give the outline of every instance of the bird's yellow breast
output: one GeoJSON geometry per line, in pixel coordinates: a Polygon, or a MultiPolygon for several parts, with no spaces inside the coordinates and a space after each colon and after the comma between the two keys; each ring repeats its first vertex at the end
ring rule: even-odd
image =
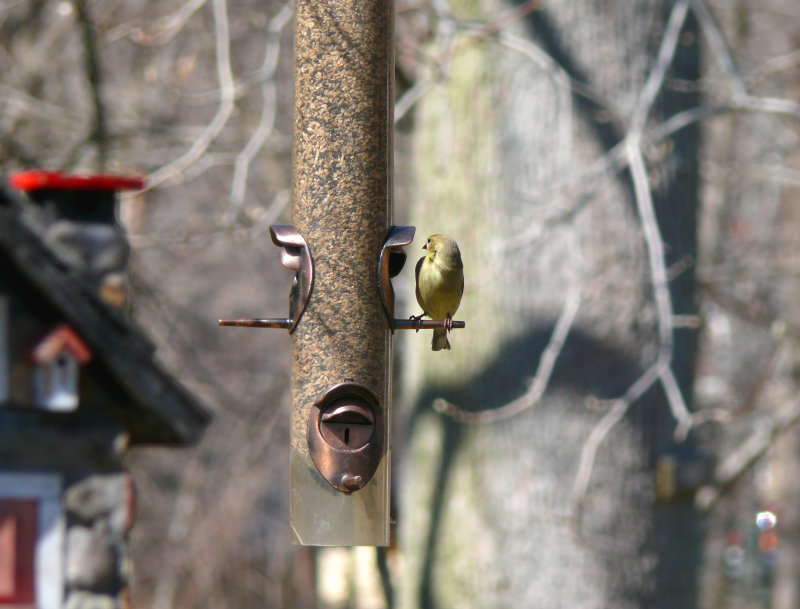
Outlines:
{"type": "Polygon", "coordinates": [[[432,319],[444,319],[448,314],[453,315],[460,304],[463,276],[457,269],[444,269],[434,261],[426,258],[419,273],[419,291],[424,302],[425,308],[432,319]]]}

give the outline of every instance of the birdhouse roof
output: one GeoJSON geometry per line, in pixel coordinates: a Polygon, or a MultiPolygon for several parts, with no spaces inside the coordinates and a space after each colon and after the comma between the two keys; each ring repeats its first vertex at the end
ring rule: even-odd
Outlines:
{"type": "Polygon", "coordinates": [[[138,176],[127,176],[111,174],[65,174],[58,171],[33,170],[16,172],[9,176],[8,181],[11,186],[23,191],[30,192],[41,190],[57,190],[104,191],[141,190],[145,185],[145,180],[138,176]]]}
{"type": "Polygon", "coordinates": [[[80,359],[92,355],[92,366],[106,374],[109,382],[127,398],[118,410],[134,444],[184,445],[198,440],[211,419],[207,408],[155,360],[155,348],[140,328],[120,311],[104,303],[88,283],[61,261],[43,240],[43,229],[27,202],[5,184],[0,184],[0,265],[4,274],[32,305],[51,312],[52,317],[63,320],[65,326],[57,328],[34,347],[33,358],[46,359],[59,349],[66,349],[80,359]]]}
{"type": "Polygon", "coordinates": [[[70,326],[66,324],[61,324],[49,333],[34,347],[31,353],[31,360],[37,364],[52,362],[62,353],[66,352],[70,354],[81,364],[87,364],[92,355],[91,351],[70,326]]]}

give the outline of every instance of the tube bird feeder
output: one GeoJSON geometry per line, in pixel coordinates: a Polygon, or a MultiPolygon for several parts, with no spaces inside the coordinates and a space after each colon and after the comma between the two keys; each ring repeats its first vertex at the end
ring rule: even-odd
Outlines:
{"type": "Polygon", "coordinates": [[[391,333],[386,323],[377,279],[380,253],[392,222],[393,70],[393,0],[297,0],[295,7],[295,65],[293,194],[292,223],[308,244],[314,264],[314,289],[292,337],[292,378],[291,497],[292,529],[297,543],[316,545],[388,545],[390,476],[389,451],[391,364],[391,333]]]}
{"type": "Polygon", "coordinates": [[[219,325],[287,329],[292,336],[291,522],[295,543],[306,545],[389,545],[392,336],[396,329],[463,328],[465,322],[395,320],[392,280],[406,262],[403,247],[412,241],[415,227],[393,227],[393,0],[295,0],[295,67],[292,226],[271,226],[272,241],[282,248],[281,260],[295,275],[290,294],[289,315],[281,318],[221,319],[219,325]]]}

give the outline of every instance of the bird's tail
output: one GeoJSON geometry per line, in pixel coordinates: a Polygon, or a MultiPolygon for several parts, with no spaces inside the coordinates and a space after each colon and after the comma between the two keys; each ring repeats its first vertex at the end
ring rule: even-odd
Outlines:
{"type": "Polygon", "coordinates": [[[447,336],[447,331],[443,328],[437,328],[433,330],[432,347],[432,351],[439,351],[444,349],[449,350],[451,349],[447,336]]]}

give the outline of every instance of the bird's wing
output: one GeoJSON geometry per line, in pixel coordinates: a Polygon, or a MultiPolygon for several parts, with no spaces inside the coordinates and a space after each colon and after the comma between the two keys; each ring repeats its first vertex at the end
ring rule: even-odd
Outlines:
{"type": "Polygon", "coordinates": [[[419,283],[419,277],[422,265],[424,262],[426,257],[424,256],[419,259],[416,265],[415,270],[416,294],[416,298],[418,303],[423,310],[423,312],[427,312],[426,307],[424,301],[420,292],[419,283]]]}

